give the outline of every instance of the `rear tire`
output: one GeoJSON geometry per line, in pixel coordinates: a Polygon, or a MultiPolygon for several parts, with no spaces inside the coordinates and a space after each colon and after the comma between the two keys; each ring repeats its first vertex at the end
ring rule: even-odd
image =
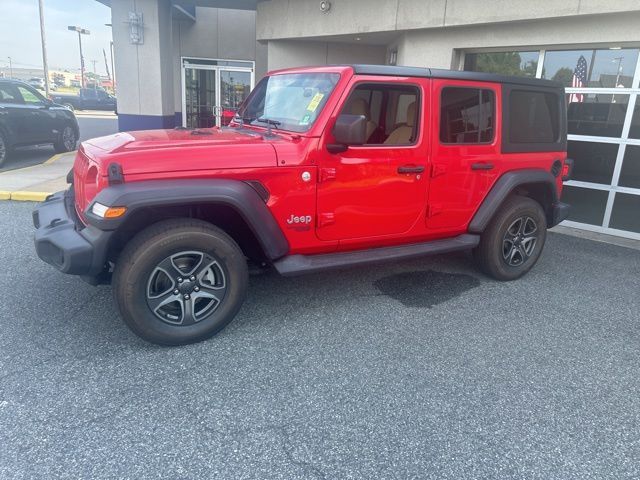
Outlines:
{"type": "Polygon", "coordinates": [[[248,271],[245,257],[233,239],[220,229],[206,222],[193,219],[174,219],[157,223],[138,234],[125,248],[117,262],[113,277],[113,289],[116,302],[124,321],[133,332],[149,342],[164,345],[180,345],[194,343],[210,338],[224,328],[236,315],[245,299],[248,286],[248,271]]]}
{"type": "Polygon", "coordinates": [[[76,132],[70,125],[65,125],[59,135],[58,140],[54,144],[54,148],[57,153],[63,153],[72,151],[76,149],[77,141],[78,140],[76,132]]]}
{"type": "Polygon", "coordinates": [[[0,166],[4,165],[9,155],[9,147],[5,136],[0,130],[0,166]]]}
{"type": "Polygon", "coordinates": [[[541,253],[545,243],[547,226],[544,212],[540,204],[531,198],[519,196],[513,196],[508,199],[491,221],[483,233],[479,244],[473,252],[476,261],[481,271],[497,280],[506,281],[514,280],[523,276],[535,265],[541,253]]]}

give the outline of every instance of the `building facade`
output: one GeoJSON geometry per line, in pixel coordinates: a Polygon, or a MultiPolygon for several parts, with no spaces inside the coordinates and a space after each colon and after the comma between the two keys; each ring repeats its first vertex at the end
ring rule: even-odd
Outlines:
{"type": "Polygon", "coordinates": [[[113,18],[121,127],[207,126],[213,113],[214,124],[223,124],[226,116],[267,70],[304,65],[352,63],[390,64],[473,70],[556,79],[566,86],[569,121],[569,154],[575,161],[574,176],[565,189],[564,198],[575,207],[566,225],[640,239],[640,103],[636,100],[640,91],[640,3],[636,0],[538,0],[490,0],[482,3],[475,0],[284,0],[248,1],[185,0],[177,3],[166,0],[111,0],[113,18]],[[144,44],[131,48],[131,12],[144,12],[144,44]],[[233,68],[233,78],[224,68],[233,68]],[[130,82],[121,80],[129,74],[130,82]]]}

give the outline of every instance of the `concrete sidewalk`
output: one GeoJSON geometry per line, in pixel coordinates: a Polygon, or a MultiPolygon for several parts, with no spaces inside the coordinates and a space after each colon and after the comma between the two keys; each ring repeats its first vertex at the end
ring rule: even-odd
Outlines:
{"type": "Polygon", "coordinates": [[[50,194],[67,188],[66,176],[73,166],[76,151],[54,155],[48,160],[41,164],[0,173],[0,200],[42,201],[50,194]]]}

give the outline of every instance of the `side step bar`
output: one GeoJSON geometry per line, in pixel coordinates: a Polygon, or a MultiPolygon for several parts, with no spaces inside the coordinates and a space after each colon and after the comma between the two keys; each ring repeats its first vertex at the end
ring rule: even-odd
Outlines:
{"type": "Polygon", "coordinates": [[[404,259],[471,249],[477,246],[480,239],[479,235],[463,234],[453,238],[432,241],[424,243],[386,247],[358,251],[313,255],[292,255],[286,256],[274,262],[275,269],[283,276],[294,276],[306,273],[312,273],[332,269],[404,259]]]}

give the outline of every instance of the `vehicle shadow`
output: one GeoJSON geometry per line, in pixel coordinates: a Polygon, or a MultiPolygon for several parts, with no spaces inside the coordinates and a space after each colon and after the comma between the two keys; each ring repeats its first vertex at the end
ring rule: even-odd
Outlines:
{"type": "Polygon", "coordinates": [[[0,172],[4,172],[41,164],[50,158],[55,152],[54,147],[50,146],[19,147],[12,151],[4,164],[0,169],[0,172]]]}

